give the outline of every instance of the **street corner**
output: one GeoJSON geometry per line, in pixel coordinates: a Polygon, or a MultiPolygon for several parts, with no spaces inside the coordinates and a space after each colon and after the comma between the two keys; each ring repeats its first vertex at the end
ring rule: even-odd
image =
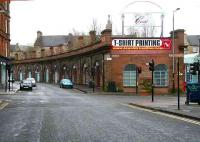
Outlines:
{"type": "Polygon", "coordinates": [[[159,107],[146,105],[138,103],[128,103],[126,106],[137,109],[139,109],[150,112],[156,113],[156,112],[168,115],[171,115],[176,117],[180,117],[186,119],[188,119],[200,122],[200,118],[198,114],[197,116],[197,109],[192,111],[191,108],[183,109],[177,110],[179,109],[172,109],[169,107],[170,108],[164,107],[159,107]],[[187,113],[190,111],[192,113],[187,113]]]}

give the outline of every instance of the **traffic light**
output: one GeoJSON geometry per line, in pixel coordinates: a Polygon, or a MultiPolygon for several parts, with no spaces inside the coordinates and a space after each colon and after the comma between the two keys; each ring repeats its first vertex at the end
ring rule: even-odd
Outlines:
{"type": "Polygon", "coordinates": [[[94,76],[95,74],[95,68],[93,66],[91,69],[91,76],[94,76]]]}
{"type": "Polygon", "coordinates": [[[6,64],[6,69],[9,70],[10,70],[10,65],[8,64],[6,64]]]}
{"type": "Polygon", "coordinates": [[[190,64],[190,72],[192,75],[196,75],[196,72],[199,71],[199,63],[197,62],[193,62],[195,63],[190,64]]]}
{"type": "Polygon", "coordinates": [[[154,60],[152,58],[152,62],[149,62],[149,69],[150,71],[154,71],[154,65],[155,67],[154,60]]]}

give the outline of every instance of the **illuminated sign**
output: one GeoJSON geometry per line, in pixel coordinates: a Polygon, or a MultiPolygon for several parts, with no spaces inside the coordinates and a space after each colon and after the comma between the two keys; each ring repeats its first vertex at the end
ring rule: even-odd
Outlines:
{"type": "Polygon", "coordinates": [[[171,48],[171,43],[172,43],[170,38],[162,38],[158,39],[113,39],[112,42],[112,49],[115,50],[170,50],[171,48]]]}

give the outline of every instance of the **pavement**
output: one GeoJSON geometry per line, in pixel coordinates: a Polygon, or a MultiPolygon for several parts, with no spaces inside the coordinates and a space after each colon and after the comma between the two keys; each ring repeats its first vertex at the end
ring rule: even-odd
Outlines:
{"type": "Polygon", "coordinates": [[[101,89],[96,89],[95,88],[94,93],[92,88],[88,88],[87,86],[76,85],[74,88],[78,89],[80,91],[93,95],[132,95],[133,97],[130,102],[126,102],[128,103],[128,105],[137,107],[151,110],[156,111],[162,112],[178,116],[186,118],[195,120],[200,121],[200,105],[197,104],[199,103],[191,103],[190,101],[189,105],[186,105],[185,103],[186,99],[186,95],[182,94],[180,97],[180,110],[178,110],[178,99],[177,94],[173,94],[155,95],[154,98],[154,102],[152,102],[151,95],[147,96],[133,95],[129,93],[117,92],[103,92],[99,90],[101,89]]]}
{"type": "Polygon", "coordinates": [[[0,91],[0,95],[12,95],[16,93],[20,88],[19,82],[16,82],[12,84],[11,82],[10,87],[10,91],[9,91],[8,87],[6,92],[5,89],[6,88],[1,88],[0,91]]]}

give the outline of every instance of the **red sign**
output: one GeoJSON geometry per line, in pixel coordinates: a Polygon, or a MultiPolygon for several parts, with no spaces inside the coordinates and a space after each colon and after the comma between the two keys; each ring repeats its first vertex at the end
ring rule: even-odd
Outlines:
{"type": "Polygon", "coordinates": [[[143,39],[137,38],[139,39],[129,39],[125,38],[123,39],[113,39],[112,42],[112,49],[115,50],[169,50],[171,49],[171,45],[172,43],[170,38],[163,38],[143,39]]]}

